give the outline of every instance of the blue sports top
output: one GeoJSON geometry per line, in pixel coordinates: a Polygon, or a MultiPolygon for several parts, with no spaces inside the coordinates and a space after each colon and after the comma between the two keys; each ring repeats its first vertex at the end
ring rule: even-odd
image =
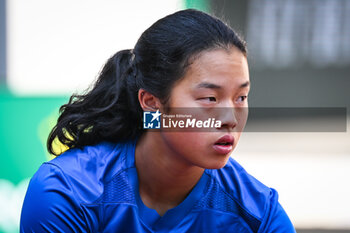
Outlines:
{"type": "Polygon", "coordinates": [[[137,171],[135,165],[135,150],[136,140],[123,143],[114,144],[105,142],[94,146],[87,146],[82,149],[72,149],[50,161],[42,164],[31,180],[25,198],[22,210],[20,226],[20,232],[119,232],[123,233],[164,232],[207,232],[211,233],[220,232],[224,233],[233,232],[295,232],[294,228],[286,213],[278,202],[278,196],[275,190],[267,187],[247,173],[234,159],[230,158],[225,167],[215,170],[206,169],[198,182],[184,201],[161,216],[154,210],[144,205],[139,195],[137,171]]]}

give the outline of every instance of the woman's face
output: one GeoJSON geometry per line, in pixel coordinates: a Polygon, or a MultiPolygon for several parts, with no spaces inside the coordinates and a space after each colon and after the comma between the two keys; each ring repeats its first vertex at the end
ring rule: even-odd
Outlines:
{"type": "Polygon", "coordinates": [[[179,130],[175,132],[161,131],[161,138],[174,153],[181,160],[192,165],[208,169],[217,169],[223,167],[226,163],[231,153],[237,144],[242,130],[247,120],[247,109],[248,106],[247,97],[249,90],[249,76],[247,59],[242,52],[233,46],[230,50],[218,49],[202,52],[190,65],[184,77],[175,84],[171,92],[170,98],[167,105],[176,112],[176,108],[184,108],[193,109],[197,114],[201,112],[204,114],[199,118],[205,118],[205,113],[214,113],[216,120],[221,120],[221,126],[213,128],[205,132],[200,130],[183,131],[179,130]]]}

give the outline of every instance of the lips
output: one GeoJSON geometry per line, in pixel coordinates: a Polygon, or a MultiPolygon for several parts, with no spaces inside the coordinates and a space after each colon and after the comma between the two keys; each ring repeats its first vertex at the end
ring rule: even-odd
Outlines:
{"type": "Polygon", "coordinates": [[[234,137],[231,135],[226,135],[220,138],[214,143],[213,148],[217,153],[222,154],[227,154],[231,152],[233,148],[234,142],[234,137]]]}

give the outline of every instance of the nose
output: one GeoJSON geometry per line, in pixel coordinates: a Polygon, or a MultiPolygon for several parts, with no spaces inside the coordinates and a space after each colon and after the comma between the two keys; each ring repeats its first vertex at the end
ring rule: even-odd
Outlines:
{"type": "Polygon", "coordinates": [[[248,108],[246,107],[232,107],[228,108],[229,107],[220,109],[218,118],[221,122],[221,126],[220,129],[227,129],[231,131],[242,132],[245,126],[248,116],[248,108]]]}
{"type": "Polygon", "coordinates": [[[221,122],[221,127],[219,128],[223,128],[227,129],[232,130],[237,126],[238,122],[236,117],[235,110],[234,108],[221,108],[219,111],[219,119],[221,122]]]}

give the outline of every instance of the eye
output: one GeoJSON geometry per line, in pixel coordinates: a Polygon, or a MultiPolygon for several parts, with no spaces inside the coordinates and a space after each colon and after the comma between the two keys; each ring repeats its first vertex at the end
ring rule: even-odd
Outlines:
{"type": "Polygon", "coordinates": [[[200,98],[199,100],[209,102],[216,102],[216,98],[214,97],[202,97],[204,98],[200,98]]]}
{"type": "Polygon", "coordinates": [[[237,102],[241,103],[245,101],[247,98],[247,96],[240,96],[237,100],[237,102]]]}

